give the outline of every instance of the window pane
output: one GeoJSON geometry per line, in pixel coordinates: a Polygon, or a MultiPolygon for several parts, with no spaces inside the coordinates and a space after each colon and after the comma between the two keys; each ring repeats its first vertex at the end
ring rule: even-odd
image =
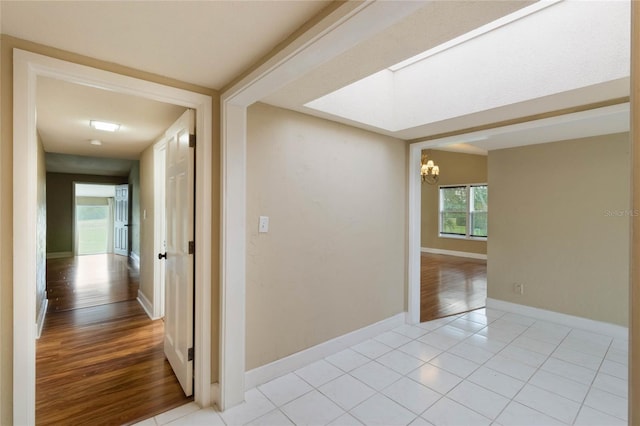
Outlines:
{"type": "Polygon", "coordinates": [[[487,186],[475,186],[471,187],[473,203],[473,211],[481,211],[485,212],[488,211],[488,193],[487,186]]]}
{"type": "Polygon", "coordinates": [[[90,206],[76,205],[76,211],[77,227],[76,231],[78,234],[78,245],[77,250],[79,255],[108,253],[108,236],[110,224],[109,217],[109,207],[100,205],[90,206]]]}
{"type": "Polygon", "coordinates": [[[487,237],[487,212],[472,212],[470,216],[471,220],[471,226],[470,235],[477,237],[487,237]]]}
{"type": "Polygon", "coordinates": [[[458,212],[467,210],[467,191],[466,187],[448,187],[446,188],[441,188],[440,193],[442,202],[441,205],[443,211],[456,211],[458,212]]]}
{"type": "Polygon", "coordinates": [[[466,235],[466,212],[442,212],[441,219],[442,233],[466,235]]]}

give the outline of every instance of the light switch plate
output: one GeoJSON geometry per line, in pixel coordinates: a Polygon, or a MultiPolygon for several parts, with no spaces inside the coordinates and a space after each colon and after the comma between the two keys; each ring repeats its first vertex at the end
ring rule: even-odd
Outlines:
{"type": "Polygon", "coordinates": [[[265,216],[260,216],[259,219],[259,233],[266,233],[268,232],[269,224],[269,217],[265,216]]]}

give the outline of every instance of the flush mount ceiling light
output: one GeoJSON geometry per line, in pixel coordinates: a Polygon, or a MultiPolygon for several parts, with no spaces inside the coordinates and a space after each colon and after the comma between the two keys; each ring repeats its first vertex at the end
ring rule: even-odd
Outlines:
{"type": "Polygon", "coordinates": [[[422,153],[421,158],[421,167],[420,172],[422,179],[422,183],[426,182],[429,184],[434,184],[438,182],[439,178],[439,168],[432,160],[428,160],[427,154],[422,153]]]}
{"type": "Polygon", "coordinates": [[[92,139],[91,141],[90,139],[90,144],[95,146],[99,146],[103,144],[102,143],[101,141],[96,139],[92,139]]]}
{"type": "Polygon", "coordinates": [[[98,130],[113,132],[117,131],[120,127],[120,124],[113,123],[95,120],[90,120],[90,126],[98,130]]]}

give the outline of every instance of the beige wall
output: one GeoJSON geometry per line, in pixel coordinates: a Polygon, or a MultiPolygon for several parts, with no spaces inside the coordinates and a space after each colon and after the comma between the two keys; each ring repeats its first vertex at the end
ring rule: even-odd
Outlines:
{"type": "Polygon", "coordinates": [[[262,104],[256,104],[248,109],[247,198],[247,261],[246,316],[247,370],[257,367],[404,311],[405,286],[406,184],[406,144],[402,141],[294,112],[262,104]],[[270,232],[258,234],[259,215],[270,216],[270,232]]]}
{"type": "Polygon", "coordinates": [[[445,238],[439,237],[439,185],[487,183],[487,156],[457,153],[437,150],[425,150],[429,158],[437,164],[441,171],[439,183],[432,185],[423,182],[421,188],[421,247],[463,252],[485,254],[487,253],[487,245],[486,241],[445,238]]]}
{"type": "Polygon", "coordinates": [[[10,425],[12,421],[12,338],[12,305],[11,301],[13,296],[12,279],[12,256],[8,255],[12,249],[12,218],[11,214],[12,204],[9,200],[12,195],[11,189],[12,185],[12,147],[5,142],[11,134],[7,135],[7,126],[11,126],[11,120],[6,118],[8,109],[11,105],[11,100],[7,94],[6,85],[10,83],[10,69],[6,65],[5,43],[0,35],[0,424],[10,425]]]}
{"type": "Polygon", "coordinates": [[[73,208],[74,204],[73,195],[73,186],[74,182],[85,183],[105,183],[114,184],[127,183],[127,176],[121,177],[75,174],[57,173],[46,173],[47,195],[47,253],[65,253],[73,251],[73,208]]]}
{"type": "MultiPolygon", "coordinates": [[[[633,216],[632,221],[631,271],[632,277],[629,301],[630,309],[629,375],[628,379],[629,383],[628,405],[629,409],[628,424],[633,425],[640,423],[640,340],[636,337],[640,335],[640,264],[637,260],[640,255],[640,216],[633,216]]],[[[632,164],[632,199],[634,209],[640,209],[640,151],[640,4],[632,1],[631,10],[631,105],[630,120],[631,124],[632,164]]]]}
{"type": "Polygon", "coordinates": [[[129,226],[128,227],[130,247],[129,248],[130,252],[134,253],[138,256],[140,256],[140,230],[141,220],[140,197],[140,166],[139,161],[135,161],[132,165],[128,178],[130,194],[129,198],[131,203],[129,210],[130,214],[129,226]]]}
{"type": "MultiPolygon", "coordinates": [[[[2,396],[0,404],[0,424],[7,425],[12,424],[12,376],[13,342],[12,304],[13,296],[12,245],[13,231],[12,227],[13,173],[12,154],[13,132],[12,126],[13,114],[13,81],[12,77],[13,61],[13,49],[17,48],[80,64],[195,92],[211,96],[213,100],[212,155],[212,163],[216,168],[212,174],[212,241],[219,241],[219,198],[220,174],[217,166],[220,162],[219,133],[219,95],[217,91],[131,68],[72,53],[8,36],[1,34],[0,43],[0,123],[0,260],[0,392],[2,396]]],[[[217,244],[213,244],[212,257],[212,295],[211,299],[212,313],[212,380],[217,383],[218,367],[219,273],[219,249],[217,244]]]]}
{"type": "Polygon", "coordinates": [[[630,213],[630,148],[629,137],[627,133],[494,151],[489,154],[490,205],[488,251],[488,297],[563,313],[623,325],[628,325],[630,213]],[[525,284],[524,295],[519,295],[513,291],[513,283],[525,284]]]}
{"type": "Polygon", "coordinates": [[[154,248],[155,209],[154,188],[154,148],[151,144],[142,154],[140,158],[140,212],[146,211],[146,217],[141,216],[140,235],[140,290],[147,298],[150,302],[154,303],[154,293],[153,289],[154,277],[154,267],[156,258],[154,248]]]}

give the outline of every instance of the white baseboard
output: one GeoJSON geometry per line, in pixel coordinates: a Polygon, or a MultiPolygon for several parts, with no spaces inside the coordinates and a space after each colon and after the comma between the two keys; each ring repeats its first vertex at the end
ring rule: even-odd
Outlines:
{"type": "Polygon", "coordinates": [[[41,304],[37,319],[36,326],[36,339],[40,339],[42,331],[47,311],[48,305],[48,300],[45,296],[42,301],[41,304]]]}
{"type": "Polygon", "coordinates": [[[136,268],[140,269],[140,258],[138,254],[134,252],[130,252],[130,257],[134,264],[136,268]]]}
{"type": "Polygon", "coordinates": [[[471,258],[476,259],[480,259],[487,260],[487,255],[485,254],[466,252],[447,250],[442,249],[430,248],[421,247],[421,252],[436,254],[448,255],[453,256],[471,258]]]}
{"type": "Polygon", "coordinates": [[[138,289],[138,293],[137,300],[151,320],[155,320],[160,318],[158,317],[154,317],[153,312],[153,307],[151,303],[145,295],[139,290],[138,289]]]}
{"type": "Polygon", "coordinates": [[[210,393],[211,401],[211,405],[219,409],[220,405],[220,387],[219,383],[213,383],[212,385],[211,383],[210,393]]]}
{"type": "Polygon", "coordinates": [[[73,252],[69,251],[70,252],[55,252],[47,253],[46,256],[47,259],[53,259],[60,258],[73,257],[73,252]]]}
{"type": "Polygon", "coordinates": [[[257,368],[250,370],[245,373],[245,389],[248,390],[273,379],[294,371],[309,364],[371,338],[379,334],[392,329],[405,323],[405,311],[389,318],[367,326],[293,354],[257,368]]]}
{"type": "Polygon", "coordinates": [[[575,328],[620,339],[627,340],[629,337],[629,331],[627,327],[566,314],[495,299],[486,298],[486,307],[494,309],[518,314],[575,328]]]}

